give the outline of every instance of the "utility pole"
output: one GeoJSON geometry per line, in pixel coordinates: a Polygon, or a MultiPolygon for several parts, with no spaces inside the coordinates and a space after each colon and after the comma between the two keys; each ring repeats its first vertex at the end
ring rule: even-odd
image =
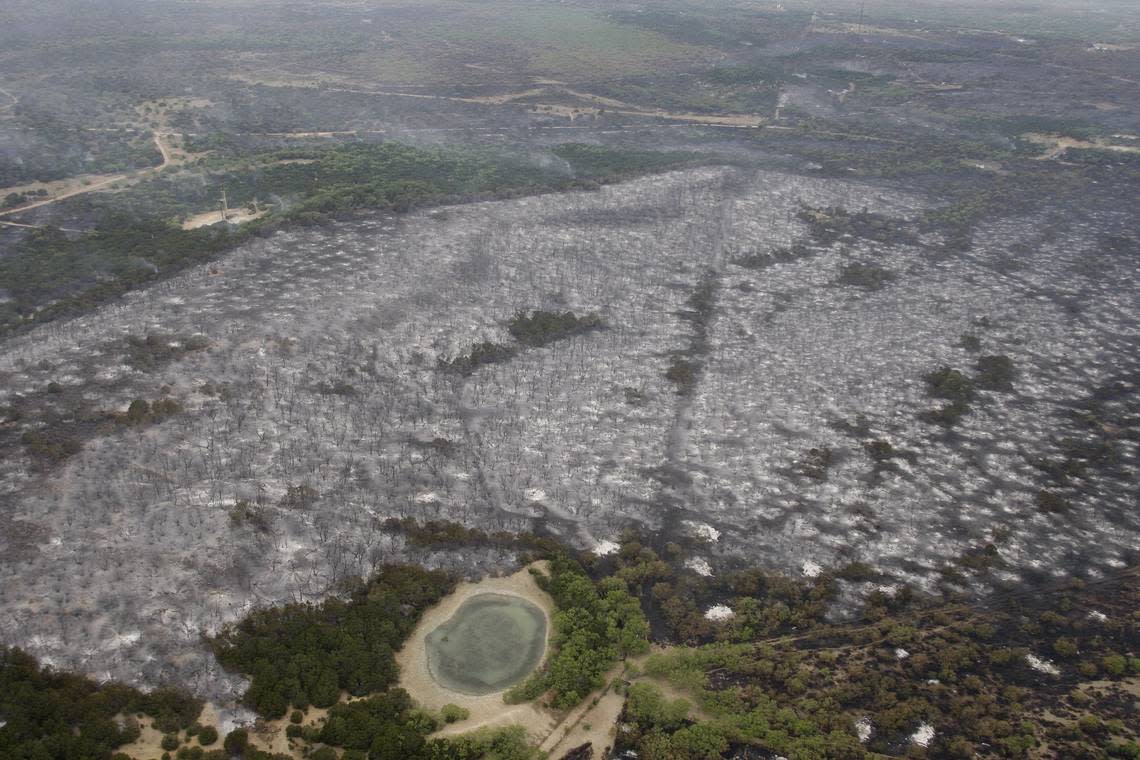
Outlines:
{"type": "Polygon", "coordinates": [[[225,189],[223,187],[221,204],[222,206],[222,220],[224,221],[228,220],[228,203],[225,189]]]}

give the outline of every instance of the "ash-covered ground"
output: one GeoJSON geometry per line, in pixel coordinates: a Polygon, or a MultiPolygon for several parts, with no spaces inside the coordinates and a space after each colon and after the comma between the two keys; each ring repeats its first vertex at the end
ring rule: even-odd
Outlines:
{"type": "Polygon", "coordinates": [[[587,192],[475,204],[282,232],[74,321],[44,326],[0,345],[0,404],[23,415],[6,423],[0,499],[7,519],[0,570],[0,637],[53,664],[146,686],[174,680],[208,696],[229,697],[241,686],[219,669],[200,638],[257,605],[322,598],[342,579],[402,557],[477,572],[513,562],[490,549],[425,555],[383,527],[386,517],[450,520],[487,530],[546,529],[583,548],[606,546],[626,527],[686,539],[692,568],[709,572],[743,562],[797,574],[863,562],[922,591],[972,591],[1073,573],[1096,576],[1134,561],[1140,520],[1135,508],[1139,288],[1134,255],[1105,250],[1102,236],[1128,226],[1126,214],[1049,209],[984,225],[967,253],[945,247],[938,232],[918,232],[889,244],[854,235],[830,242],[811,237],[802,209],[843,205],[908,225],[932,204],[927,198],[872,185],[734,168],[705,168],[646,178],[587,192]],[[442,366],[484,341],[512,345],[506,324],[518,310],[597,312],[606,327],[460,374],[442,366]],[[930,395],[925,376],[945,365],[975,376],[978,358],[997,354],[1013,362],[1012,387],[976,390],[958,424],[950,428],[923,417],[946,402],[930,395]],[[54,424],[83,437],[82,450],[54,467],[35,457],[25,434],[54,424]],[[182,410],[143,424],[96,424],[97,411],[126,415],[133,399],[177,401],[182,410]],[[795,250],[757,267],[756,255],[795,250]]]}

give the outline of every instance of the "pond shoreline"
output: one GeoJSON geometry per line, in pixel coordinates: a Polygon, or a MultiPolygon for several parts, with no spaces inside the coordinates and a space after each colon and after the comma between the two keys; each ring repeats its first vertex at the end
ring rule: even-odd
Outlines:
{"type": "Polygon", "coordinates": [[[557,722],[556,715],[534,704],[506,705],[503,700],[503,690],[479,696],[468,695],[450,689],[436,681],[429,670],[426,646],[427,635],[452,618],[463,603],[476,596],[487,593],[518,597],[535,605],[546,617],[545,650],[536,667],[542,667],[550,653],[554,604],[550,596],[539,587],[531,573],[531,568],[546,571],[546,562],[536,562],[509,576],[485,578],[475,583],[465,582],[458,585],[454,592],[423,614],[416,628],[396,655],[400,673],[399,683],[418,704],[437,712],[446,704],[454,704],[467,709],[471,713],[468,719],[445,726],[438,734],[444,735],[459,734],[487,726],[521,725],[536,743],[546,737],[557,722]]]}

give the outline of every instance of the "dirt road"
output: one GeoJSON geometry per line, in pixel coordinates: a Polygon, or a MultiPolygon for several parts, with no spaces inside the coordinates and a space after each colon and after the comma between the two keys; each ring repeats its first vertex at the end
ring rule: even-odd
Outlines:
{"type": "MultiPolygon", "coordinates": [[[[61,200],[96,191],[120,181],[136,176],[137,174],[130,174],[116,175],[108,178],[49,198],[6,210],[0,211],[0,216],[7,216],[27,211],[54,203],[61,200]]],[[[142,170],[142,172],[155,171],[152,169],[142,170]]]]}
{"type": "Polygon", "coordinates": [[[136,181],[173,165],[183,163],[185,158],[179,159],[174,156],[173,149],[168,141],[172,137],[171,133],[156,130],[153,134],[153,140],[162,157],[162,161],[159,165],[122,174],[107,176],[85,185],[81,185],[41,200],[13,208],[0,211],[0,217],[21,213],[45,206],[72,197],[98,191],[121,181],[136,181]]]}

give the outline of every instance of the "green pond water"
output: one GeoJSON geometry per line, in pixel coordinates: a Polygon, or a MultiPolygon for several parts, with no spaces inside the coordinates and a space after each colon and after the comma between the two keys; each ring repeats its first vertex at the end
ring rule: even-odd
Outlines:
{"type": "Polygon", "coordinates": [[[546,616],[537,606],[519,597],[485,592],[463,602],[450,619],[429,633],[425,640],[428,667],[433,678],[443,686],[457,692],[470,695],[484,695],[505,689],[523,679],[538,665],[544,653],[546,633],[546,616]]]}

